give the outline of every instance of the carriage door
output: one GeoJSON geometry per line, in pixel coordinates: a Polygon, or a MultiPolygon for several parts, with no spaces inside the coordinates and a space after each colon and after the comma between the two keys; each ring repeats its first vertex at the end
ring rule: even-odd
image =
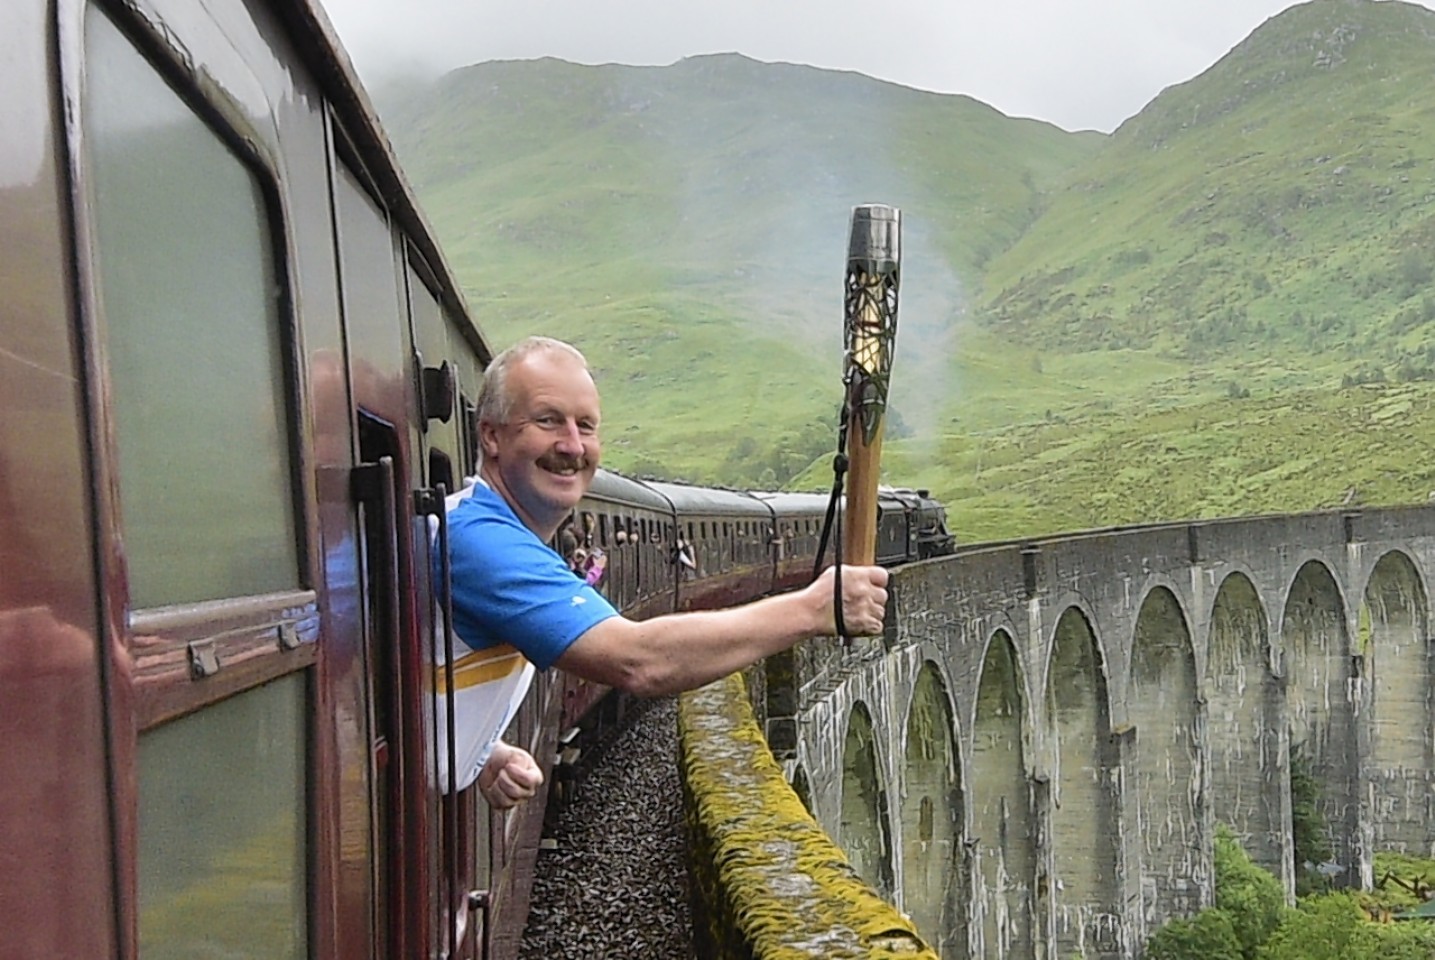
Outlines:
{"type": "Polygon", "coordinates": [[[360,464],[353,474],[353,494],[361,514],[365,626],[363,649],[370,768],[373,908],[372,937],[375,958],[393,960],[423,957],[431,857],[425,851],[430,827],[421,801],[427,789],[419,738],[419,665],[412,594],[415,549],[410,492],[417,484],[413,456],[411,372],[408,326],[393,236],[382,208],[373,199],[360,176],[343,162],[336,164],[334,183],[335,224],[352,396],[358,428],[360,464]]]}
{"type": "MultiPolygon", "coordinates": [[[[105,473],[101,525],[116,538],[103,546],[117,561],[107,601],[125,651],[124,700],[133,707],[132,730],[116,730],[116,754],[135,763],[116,779],[121,833],[134,829],[137,865],[122,906],[145,960],[208,956],[252,960],[305,960],[310,957],[310,736],[319,613],[307,573],[293,431],[297,391],[290,372],[296,364],[273,174],[215,114],[222,82],[200,88],[190,75],[156,66],[165,50],[133,41],[129,19],[90,6],[84,13],[84,58],[81,243],[91,274],[96,357],[106,398],[97,410],[100,466],[105,473]]],[[[209,63],[204,30],[196,30],[185,51],[209,63]]]]}
{"type": "MultiPolygon", "coordinates": [[[[437,282],[420,253],[411,247],[406,250],[406,276],[411,332],[416,346],[415,367],[419,386],[418,425],[424,447],[425,489],[416,493],[416,504],[434,518],[435,538],[445,538],[444,496],[455,491],[473,467],[472,450],[464,435],[465,423],[460,385],[460,357],[471,358],[473,349],[464,342],[440,301],[437,282]]],[[[484,924],[487,882],[488,869],[476,870],[480,850],[479,821],[488,826],[487,810],[473,786],[456,794],[432,794],[428,801],[437,840],[437,893],[434,933],[440,954],[456,960],[477,955],[487,935],[484,924]]],[[[428,737],[426,743],[433,781],[453,782],[452,757],[439,746],[452,732],[439,736],[438,723],[452,724],[454,687],[451,674],[435,675],[431,710],[425,709],[428,737]],[[440,700],[446,701],[444,710],[437,710],[440,700]]],[[[418,576],[419,595],[426,598],[419,621],[430,644],[425,661],[427,670],[443,662],[440,612],[449,606],[443,566],[418,576]]]]}

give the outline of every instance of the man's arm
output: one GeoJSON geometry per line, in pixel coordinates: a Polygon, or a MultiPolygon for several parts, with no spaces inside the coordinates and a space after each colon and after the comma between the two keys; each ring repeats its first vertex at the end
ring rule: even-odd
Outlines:
{"type": "MultiPolygon", "coordinates": [[[[661,696],[699,687],[810,637],[835,634],[833,606],[834,571],[831,567],[806,588],[727,609],[666,615],[641,622],[613,616],[588,629],[557,659],[556,665],[568,672],[642,696],[661,696]]],[[[882,567],[843,567],[843,620],[850,633],[868,635],[881,633],[887,595],[888,572],[882,567]]]]}

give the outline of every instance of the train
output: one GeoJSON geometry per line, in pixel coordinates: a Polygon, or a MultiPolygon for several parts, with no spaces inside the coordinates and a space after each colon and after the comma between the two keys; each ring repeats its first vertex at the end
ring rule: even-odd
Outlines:
{"type": "MultiPolygon", "coordinates": [[[[0,636],[0,904],[0,960],[65,957],[159,960],[208,956],[305,960],[475,960],[517,953],[542,825],[542,800],[505,812],[490,810],[471,788],[449,796],[438,791],[434,625],[440,601],[428,560],[430,519],[477,462],[475,397],[494,348],[476,321],[333,29],[314,0],[11,0],[0,80],[0,223],[6,239],[0,262],[0,636]]],[[[747,599],[810,576],[825,497],[718,490],[601,473],[556,546],[633,617],[747,599]]],[[[537,681],[506,735],[550,767],[605,692],[551,670],[537,681]]],[[[883,561],[896,563],[951,549],[941,506],[919,491],[889,490],[882,499],[883,561]]]]}
{"type": "MultiPolygon", "coordinates": [[[[590,577],[613,604],[634,620],[674,612],[724,607],[805,585],[815,574],[830,497],[824,493],[745,491],[650,479],[634,479],[600,467],[588,492],[552,544],[578,574],[590,577]]],[[[876,562],[889,567],[954,552],[955,539],[948,529],[945,507],[926,490],[879,486],[876,562]]],[[[585,723],[591,710],[610,692],[604,686],[566,676],[559,726],[565,734],[591,725],[602,726],[604,717],[585,723]]],[[[826,544],[822,567],[837,560],[834,544],[826,544]]]]}

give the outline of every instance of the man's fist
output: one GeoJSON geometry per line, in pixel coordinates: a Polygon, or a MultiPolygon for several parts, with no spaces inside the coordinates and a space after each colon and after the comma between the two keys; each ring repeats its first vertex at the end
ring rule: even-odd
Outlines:
{"type": "Polygon", "coordinates": [[[480,791],[489,804],[496,809],[507,809],[533,797],[544,778],[541,770],[533,758],[527,751],[500,740],[496,744],[478,778],[480,791]]]}

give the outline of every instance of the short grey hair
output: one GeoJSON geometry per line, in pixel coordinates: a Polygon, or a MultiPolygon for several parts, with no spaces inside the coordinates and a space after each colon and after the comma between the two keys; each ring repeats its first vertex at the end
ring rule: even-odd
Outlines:
{"type": "Polygon", "coordinates": [[[531,355],[542,352],[551,352],[567,354],[580,362],[586,372],[588,365],[585,357],[577,348],[566,342],[545,336],[529,336],[500,352],[487,366],[477,402],[477,421],[498,424],[506,423],[511,415],[514,401],[507,385],[508,374],[513,364],[531,355]]]}

